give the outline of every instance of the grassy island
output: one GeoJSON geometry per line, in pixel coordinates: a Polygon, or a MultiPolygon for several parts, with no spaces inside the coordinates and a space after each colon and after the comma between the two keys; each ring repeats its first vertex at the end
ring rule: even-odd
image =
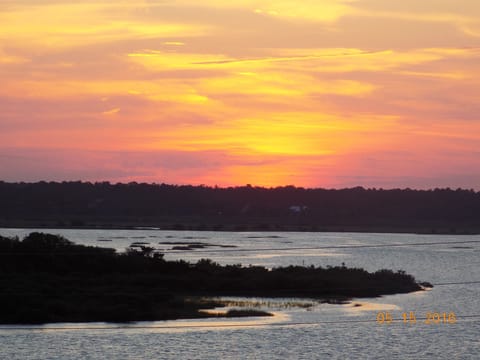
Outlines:
{"type": "MultiPolygon", "coordinates": [[[[119,253],[112,249],[78,245],[60,236],[41,233],[32,233],[23,239],[0,237],[0,324],[29,324],[53,322],[82,322],[99,321],[118,322],[208,317],[213,315],[198,310],[217,307],[222,304],[207,298],[221,296],[304,297],[336,301],[357,297],[372,297],[381,295],[416,291],[422,288],[412,276],[401,271],[381,270],[371,273],[359,268],[335,267],[310,267],[292,266],[269,269],[257,266],[226,265],[222,266],[205,258],[194,264],[183,261],[165,261],[162,254],[148,247],[142,247],[119,253]]],[[[269,315],[258,311],[252,312],[242,310],[229,312],[225,316],[269,315]]]]}

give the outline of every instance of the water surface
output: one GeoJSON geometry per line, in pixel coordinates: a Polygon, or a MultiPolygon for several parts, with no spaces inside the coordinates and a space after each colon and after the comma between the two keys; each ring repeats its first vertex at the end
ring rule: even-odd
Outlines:
{"type": "MultiPolygon", "coordinates": [[[[335,266],[344,263],[349,267],[362,267],[370,271],[386,268],[396,270],[403,269],[420,280],[438,284],[432,290],[370,299],[355,299],[350,305],[315,304],[308,307],[279,306],[269,299],[250,299],[277,315],[271,318],[227,319],[213,319],[147,322],[128,324],[51,324],[43,326],[0,326],[0,358],[17,359],[210,359],[214,358],[235,359],[340,359],[351,358],[374,359],[410,359],[427,358],[431,359],[476,358],[480,350],[480,236],[392,234],[262,232],[217,232],[138,230],[52,230],[42,231],[60,234],[77,243],[114,248],[121,252],[133,242],[144,242],[166,253],[165,259],[183,259],[194,261],[203,258],[209,258],[222,264],[260,265],[270,267],[289,265],[335,266]],[[427,313],[454,313],[459,321],[455,323],[424,324],[427,313]],[[210,245],[203,248],[185,251],[171,251],[175,243],[201,243],[210,245]],[[378,312],[389,312],[395,320],[389,324],[378,324],[376,320],[378,312]],[[402,313],[415,312],[417,323],[403,323],[402,313]]],[[[22,237],[33,230],[13,229],[0,229],[0,235],[22,237]]],[[[285,299],[285,303],[309,300],[285,299]]]]}

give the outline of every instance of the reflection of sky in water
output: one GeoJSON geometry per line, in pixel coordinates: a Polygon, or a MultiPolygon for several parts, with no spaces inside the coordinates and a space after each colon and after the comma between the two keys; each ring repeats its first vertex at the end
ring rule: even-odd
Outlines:
{"type": "Polygon", "coordinates": [[[110,331],[116,331],[137,332],[141,331],[161,333],[220,330],[230,330],[234,328],[266,327],[274,325],[278,326],[289,325],[290,316],[287,313],[271,311],[272,316],[236,318],[208,318],[204,319],[165,321],[145,321],[127,324],[97,323],[67,323],[36,325],[0,325],[0,336],[8,334],[9,335],[16,333],[17,335],[34,333],[84,332],[86,331],[101,334],[110,331]]]}
{"type": "Polygon", "coordinates": [[[369,311],[387,311],[398,310],[402,309],[397,305],[393,304],[382,303],[368,302],[355,300],[351,304],[341,305],[347,313],[351,313],[352,315],[356,315],[360,312],[369,311]]]}

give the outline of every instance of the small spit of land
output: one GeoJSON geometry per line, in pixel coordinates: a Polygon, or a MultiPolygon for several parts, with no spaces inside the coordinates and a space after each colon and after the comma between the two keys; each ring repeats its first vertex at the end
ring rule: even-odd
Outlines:
{"type": "MultiPolygon", "coordinates": [[[[304,297],[334,302],[356,297],[372,297],[381,295],[416,291],[422,288],[412,276],[401,271],[381,270],[371,273],[359,268],[348,268],[344,266],[322,268],[294,266],[267,269],[263,267],[234,265],[222,266],[206,259],[201,260],[194,264],[183,261],[165,261],[162,254],[147,246],[130,249],[124,253],[118,253],[111,249],[78,245],[60,236],[41,233],[32,233],[23,239],[0,237],[0,324],[28,324],[54,322],[79,322],[102,321],[119,322],[149,320],[161,320],[213,316],[198,310],[209,309],[223,305],[217,300],[208,300],[213,297],[224,296],[285,297],[304,297]]],[[[269,315],[263,311],[231,311],[226,316],[269,315]]]]}

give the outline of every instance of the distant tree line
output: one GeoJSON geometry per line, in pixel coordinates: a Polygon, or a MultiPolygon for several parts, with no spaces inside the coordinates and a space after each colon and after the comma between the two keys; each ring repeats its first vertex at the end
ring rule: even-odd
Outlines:
{"type": "Polygon", "coordinates": [[[410,189],[367,189],[360,187],[336,190],[319,188],[313,189],[290,186],[270,188],[247,186],[221,188],[217,187],[139,183],[113,184],[106,182],[95,183],[79,182],[0,183],[0,226],[30,225],[66,226],[158,226],[163,228],[225,230],[311,230],[316,231],[362,229],[366,231],[388,229],[398,231],[455,232],[478,232],[480,228],[480,193],[473,190],[451,189],[414,190],[410,189]]]}

